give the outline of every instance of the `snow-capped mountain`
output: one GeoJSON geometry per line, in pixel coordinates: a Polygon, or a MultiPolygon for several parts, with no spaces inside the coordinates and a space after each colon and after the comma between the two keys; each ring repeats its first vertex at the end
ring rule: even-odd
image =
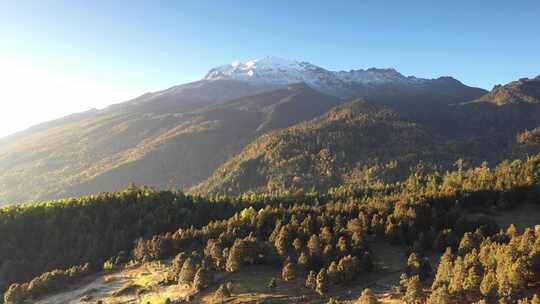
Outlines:
{"type": "Polygon", "coordinates": [[[243,63],[237,61],[230,64],[224,65],[210,70],[204,80],[216,80],[229,79],[241,81],[259,85],[282,85],[303,82],[316,89],[329,94],[341,97],[349,97],[355,93],[355,88],[359,85],[365,86],[390,84],[395,85],[421,85],[429,80],[413,77],[406,77],[393,69],[380,69],[372,68],[365,70],[361,69],[346,71],[330,71],[310,63],[284,59],[275,57],[265,57],[265,58],[253,60],[243,63]]]}

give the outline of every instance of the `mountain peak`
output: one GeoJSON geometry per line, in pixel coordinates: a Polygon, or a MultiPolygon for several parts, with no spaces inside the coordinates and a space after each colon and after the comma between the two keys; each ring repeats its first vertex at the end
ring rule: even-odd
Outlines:
{"type": "Polygon", "coordinates": [[[213,80],[226,78],[254,82],[262,82],[274,84],[289,84],[297,82],[305,82],[309,84],[322,80],[326,78],[330,81],[336,82],[340,81],[358,83],[377,83],[401,81],[405,81],[412,77],[406,77],[392,68],[381,69],[379,68],[360,69],[345,71],[330,71],[323,68],[304,61],[291,60],[273,56],[267,56],[262,58],[250,60],[244,63],[237,61],[211,69],[204,78],[207,80],[213,80]]]}
{"type": "Polygon", "coordinates": [[[204,79],[208,81],[223,79],[232,79],[247,82],[258,85],[285,85],[303,82],[312,87],[328,94],[343,97],[351,97],[351,87],[356,85],[401,84],[418,84],[426,81],[412,76],[407,77],[392,68],[381,69],[379,68],[360,69],[345,71],[331,71],[316,65],[303,61],[291,60],[273,56],[267,56],[262,58],[250,60],[244,63],[237,61],[211,69],[207,74],[204,79]]]}

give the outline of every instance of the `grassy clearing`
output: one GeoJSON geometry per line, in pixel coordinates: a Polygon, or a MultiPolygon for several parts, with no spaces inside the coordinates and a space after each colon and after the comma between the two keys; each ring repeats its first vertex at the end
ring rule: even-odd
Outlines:
{"type": "MultiPolygon", "coordinates": [[[[241,271],[233,274],[227,274],[218,278],[218,282],[212,287],[200,293],[194,300],[197,303],[203,303],[207,304],[214,303],[221,303],[222,299],[214,299],[214,292],[218,289],[220,284],[230,282],[232,286],[231,290],[232,296],[227,299],[223,299],[223,303],[243,303],[255,301],[270,300],[277,303],[284,301],[283,303],[288,303],[291,298],[296,298],[302,296],[309,298],[317,297],[315,293],[305,288],[303,284],[303,278],[290,282],[286,282],[281,279],[280,269],[264,266],[255,266],[251,267],[247,267],[241,271]],[[271,291],[267,286],[272,277],[277,279],[277,287],[271,291]]],[[[308,303],[300,301],[296,303],[308,303]]]]}

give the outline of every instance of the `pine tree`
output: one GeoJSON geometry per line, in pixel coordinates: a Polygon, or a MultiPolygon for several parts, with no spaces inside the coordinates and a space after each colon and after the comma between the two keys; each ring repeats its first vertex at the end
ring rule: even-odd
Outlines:
{"type": "Polygon", "coordinates": [[[492,271],[488,271],[484,276],[482,279],[480,286],[480,290],[482,294],[486,297],[490,294],[497,293],[497,282],[495,273],[492,271]]]}
{"type": "Polygon", "coordinates": [[[314,235],[311,236],[307,244],[308,251],[311,257],[316,259],[320,257],[321,255],[321,246],[320,241],[318,236],[314,234],[314,235]]]}
{"type": "Polygon", "coordinates": [[[360,297],[356,302],[355,304],[380,304],[380,303],[375,296],[371,289],[367,288],[363,290],[360,297]]]}
{"type": "Polygon", "coordinates": [[[512,238],[516,237],[518,233],[517,230],[516,226],[514,224],[510,224],[506,231],[506,235],[511,238],[512,238]]]}
{"type": "Polygon", "coordinates": [[[327,270],[324,268],[322,268],[317,275],[316,280],[316,286],[315,291],[321,295],[322,296],[326,295],[329,285],[329,281],[327,273],[327,270]]]}
{"type": "Polygon", "coordinates": [[[356,272],[359,267],[360,262],[359,262],[358,258],[348,255],[339,260],[338,269],[341,275],[341,281],[345,282],[349,282],[353,280],[356,274],[356,272]]]}
{"type": "Polygon", "coordinates": [[[293,241],[293,248],[294,248],[296,252],[300,252],[300,250],[301,250],[303,246],[302,242],[299,238],[295,238],[293,241]]]}
{"type": "Polygon", "coordinates": [[[283,226],[276,239],[274,243],[276,249],[278,254],[282,257],[286,257],[287,256],[289,251],[289,247],[291,243],[291,234],[290,230],[287,226],[283,226]]]}
{"type": "Polygon", "coordinates": [[[241,258],[240,253],[238,249],[238,247],[233,245],[231,249],[228,253],[228,256],[226,262],[225,268],[227,272],[235,272],[239,270],[241,265],[241,258]]]}
{"type": "Polygon", "coordinates": [[[191,284],[193,280],[196,273],[196,266],[194,260],[190,257],[188,257],[185,261],[180,272],[179,277],[179,283],[190,284],[191,284]]]}
{"type": "Polygon", "coordinates": [[[407,270],[406,268],[407,273],[409,276],[420,275],[421,265],[420,261],[415,253],[414,252],[410,254],[407,261],[407,270]]]}
{"type": "Polygon", "coordinates": [[[448,291],[447,285],[443,285],[437,288],[438,289],[433,290],[428,300],[428,304],[449,304],[453,303],[453,302],[448,291]]]}
{"type": "Polygon", "coordinates": [[[476,243],[474,239],[473,234],[469,232],[466,232],[460,242],[459,247],[459,252],[462,256],[468,253],[474,248],[475,248],[476,243]]]}
{"type": "Polygon", "coordinates": [[[289,263],[286,263],[282,270],[282,277],[284,281],[291,281],[295,279],[296,277],[296,270],[294,266],[291,262],[287,262],[289,263]]]}
{"type": "Polygon", "coordinates": [[[527,259],[524,257],[520,257],[513,263],[512,263],[508,273],[508,279],[511,286],[512,286],[513,292],[518,292],[526,288],[527,276],[529,272],[528,270],[527,259]]]}
{"type": "Polygon", "coordinates": [[[307,288],[315,290],[316,286],[317,277],[317,273],[314,271],[310,271],[306,279],[305,285],[307,288]]]}
{"type": "Polygon", "coordinates": [[[201,290],[208,287],[213,281],[213,276],[210,270],[207,269],[203,267],[199,267],[195,275],[193,282],[193,286],[195,290],[201,290]]]}
{"type": "Polygon", "coordinates": [[[332,261],[328,268],[327,273],[329,279],[331,283],[336,284],[340,282],[340,278],[341,274],[339,270],[338,265],[335,261],[332,261]]]}
{"type": "Polygon", "coordinates": [[[303,251],[300,255],[298,259],[297,263],[300,268],[301,271],[306,271],[311,267],[310,262],[310,258],[308,254],[305,254],[307,253],[303,251]]]}
{"type": "Polygon", "coordinates": [[[463,264],[463,259],[459,255],[454,263],[454,268],[453,272],[448,288],[451,294],[461,300],[464,294],[464,289],[463,285],[467,274],[465,268],[463,264]]]}
{"type": "Polygon", "coordinates": [[[323,227],[321,230],[320,235],[321,241],[322,241],[327,244],[332,244],[334,239],[334,235],[332,231],[329,227],[323,227]]]}
{"type": "Polygon", "coordinates": [[[417,304],[421,303],[422,297],[422,290],[419,276],[413,276],[408,280],[406,292],[403,299],[404,300],[406,304],[417,304]]]}
{"type": "Polygon", "coordinates": [[[340,237],[338,240],[336,247],[337,250],[340,256],[344,256],[348,254],[349,252],[349,247],[347,239],[344,237],[340,237]]]}
{"type": "Polygon", "coordinates": [[[399,292],[404,294],[407,288],[407,285],[409,281],[409,278],[406,273],[402,273],[400,276],[399,281],[399,292]]]}
{"type": "Polygon", "coordinates": [[[227,284],[221,284],[214,294],[214,299],[216,302],[223,303],[225,299],[230,297],[231,295],[231,293],[228,287],[227,288],[227,284]]]}
{"type": "Polygon", "coordinates": [[[463,283],[463,287],[465,291],[471,294],[474,294],[479,293],[480,290],[479,290],[482,279],[480,275],[476,269],[476,267],[471,267],[468,271],[467,276],[463,283]]]}
{"type": "Polygon", "coordinates": [[[452,276],[453,268],[453,259],[454,257],[452,253],[450,248],[447,248],[440,260],[436,275],[434,281],[432,285],[432,290],[436,289],[441,286],[449,283],[452,276]]]}
{"type": "Polygon", "coordinates": [[[174,257],[171,263],[171,266],[169,271],[167,275],[167,279],[170,281],[179,281],[180,273],[182,269],[184,263],[188,257],[188,256],[185,252],[181,252],[174,257]]]}

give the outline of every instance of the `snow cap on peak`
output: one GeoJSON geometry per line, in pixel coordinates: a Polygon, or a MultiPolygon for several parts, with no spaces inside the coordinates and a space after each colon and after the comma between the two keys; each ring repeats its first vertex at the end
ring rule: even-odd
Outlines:
{"type": "Polygon", "coordinates": [[[349,85],[361,84],[408,83],[408,84],[419,83],[425,80],[416,78],[406,77],[392,68],[384,69],[373,68],[333,72],[307,62],[303,62],[272,56],[267,56],[262,58],[250,60],[245,63],[238,61],[212,69],[206,75],[205,80],[229,79],[248,82],[255,84],[259,84],[284,85],[303,82],[314,88],[318,88],[325,92],[330,92],[333,90],[348,90],[349,85]]]}

